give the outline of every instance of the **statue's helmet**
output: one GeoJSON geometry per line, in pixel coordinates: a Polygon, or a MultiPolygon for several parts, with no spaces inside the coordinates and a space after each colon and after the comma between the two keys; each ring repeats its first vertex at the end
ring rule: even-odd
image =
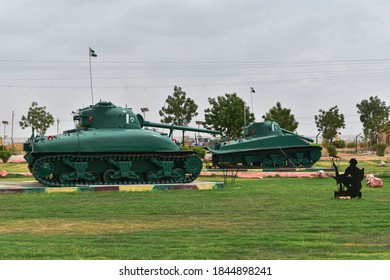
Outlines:
{"type": "Polygon", "coordinates": [[[349,162],[351,165],[357,165],[358,162],[357,161],[355,158],[351,158],[349,162]]]}

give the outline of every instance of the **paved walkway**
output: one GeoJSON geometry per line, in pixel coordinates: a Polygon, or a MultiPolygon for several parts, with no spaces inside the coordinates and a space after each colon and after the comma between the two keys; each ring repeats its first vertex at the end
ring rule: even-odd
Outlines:
{"type": "Polygon", "coordinates": [[[118,191],[125,192],[146,191],[179,190],[211,190],[224,188],[224,182],[213,182],[195,181],[190,183],[176,184],[157,184],[123,185],[101,185],[81,186],[59,187],[46,187],[35,181],[3,182],[0,181],[0,194],[17,193],[34,193],[38,192],[40,193],[44,192],[48,193],[57,192],[85,192],[118,191]]]}

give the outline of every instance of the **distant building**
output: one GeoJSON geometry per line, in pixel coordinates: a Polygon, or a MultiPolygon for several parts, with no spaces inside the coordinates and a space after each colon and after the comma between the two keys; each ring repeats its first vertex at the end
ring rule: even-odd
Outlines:
{"type": "MultiPolygon", "coordinates": [[[[6,138],[5,147],[5,149],[10,151],[14,151],[15,154],[20,154],[24,153],[23,149],[23,145],[26,141],[28,139],[24,138],[14,138],[14,143],[12,148],[11,140],[8,138],[6,138]]],[[[4,138],[0,137],[0,146],[3,146],[3,139],[4,138]]]]}

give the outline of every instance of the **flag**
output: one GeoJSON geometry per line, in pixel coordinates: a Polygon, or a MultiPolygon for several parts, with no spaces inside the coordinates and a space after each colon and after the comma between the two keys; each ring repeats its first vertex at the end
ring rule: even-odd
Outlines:
{"type": "Polygon", "coordinates": [[[251,93],[255,93],[255,91],[253,87],[250,87],[251,93]]]}
{"type": "Polygon", "coordinates": [[[97,57],[97,55],[94,50],[89,47],[89,53],[91,57],[97,57]]]}

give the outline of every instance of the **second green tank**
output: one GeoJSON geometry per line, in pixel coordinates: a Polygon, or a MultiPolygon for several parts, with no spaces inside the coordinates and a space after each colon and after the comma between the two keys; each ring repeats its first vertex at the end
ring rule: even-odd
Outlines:
{"type": "Polygon", "coordinates": [[[312,166],[321,158],[321,146],[309,144],[314,141],[309,138],[298,135],[290,131],[281,128],[277,122],[257,122],[244,127],[243,137],[237,139],[227,140],[212,143],[208,149],[212,152],[213,167],[261,168],[307,168],[312,166]]]}

